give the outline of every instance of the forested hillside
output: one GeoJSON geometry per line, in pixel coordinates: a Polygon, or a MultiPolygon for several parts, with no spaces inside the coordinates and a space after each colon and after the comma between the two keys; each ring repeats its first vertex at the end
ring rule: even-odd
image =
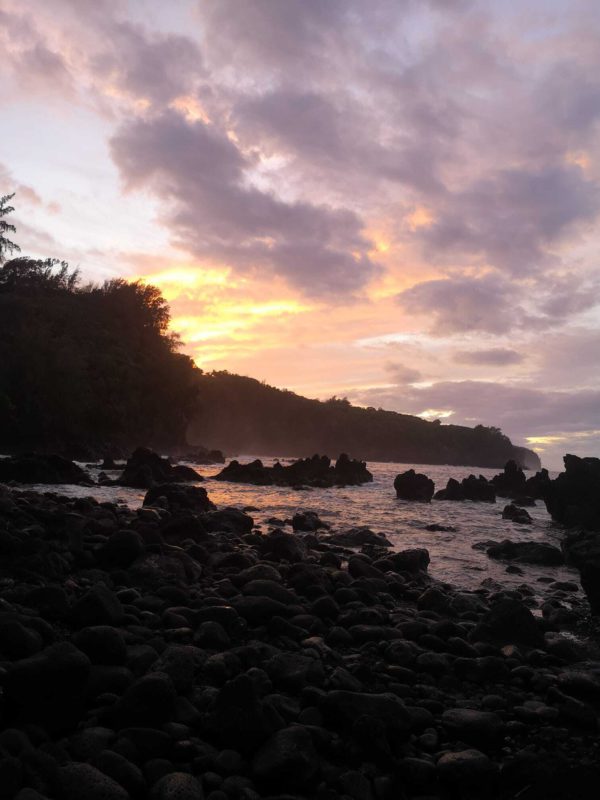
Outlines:
{"type": "Polygon", "coordinates": [[[310,399],[265,385],[254,379],[224,372],[217,372],[201,376],[197,412],[188,431],[188,439],[212,447],[220,447],[228,452],[305,456],[315,452],[335,454],[346,451],[353,457],[369,460],[388,460],[418,463],[442,463],[494,467],[502,467],[510,457],[529,468],[540,468],[539,458],[532,451],[514,446],[498,429],[481,426],[470,428],[425,421],[417,417],[379,409],[354,407],[346,400],[333,399],[325,402],[310,399]]]}

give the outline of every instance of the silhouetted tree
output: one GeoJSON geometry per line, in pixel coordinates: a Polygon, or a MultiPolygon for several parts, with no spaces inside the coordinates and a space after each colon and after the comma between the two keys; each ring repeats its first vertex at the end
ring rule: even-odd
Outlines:
{"type": "Polygon", "coordinates": [[[20,251],[20,247],[9,239],[6,235],[7,232],[13,233],[16,232],[16,227],[1,218],[14,211],[14,207],[8,204],[14,196],[14,194],[7,195],[0,197],[0,265],[5,261],[5,254],[11,254],[20,251]]]}
{"type": "Polygon", "coordinates": [[[79,283],[79,273],[77,269],[71,270],[67,262],[50,258],[42,260],[25,257],[19,257],[5,262],[0,269],[0,292],[12,291],[25,292],[73,291],[79,283]]]}
{"type": "Polygon", "coordinates": [[[169,332],[169,307],[157,288],[140,282],[128,283],[120,278],[100,285],[80,285],[78,271],[70,269],[65,262],[19,258],[6,262],[0,269],[0,445],[53,449],[81,455],[108,448],[129,449],[141,443],[165,449],[184,443],[187,425],[195,408],[198,377],[201,373],[190,358],[177,352],[178,338],[169,332]]]}

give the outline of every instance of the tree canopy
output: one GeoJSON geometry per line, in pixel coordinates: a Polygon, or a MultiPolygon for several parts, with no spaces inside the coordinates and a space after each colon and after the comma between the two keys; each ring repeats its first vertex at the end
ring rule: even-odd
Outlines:
{"type": "Polygon", "coordinates": [[[2,218],[15,211],[14,207],[9,204],[15,193],[0,197],[0,265],[6,260],[6,254],[11,254],[20,251],[20,247],[9,239],[6,234],[16,232],[16,227],[2,218]]]}

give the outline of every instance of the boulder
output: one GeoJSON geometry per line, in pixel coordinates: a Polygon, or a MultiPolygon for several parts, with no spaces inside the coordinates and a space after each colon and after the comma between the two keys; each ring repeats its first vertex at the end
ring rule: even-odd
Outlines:
{"type": "Polygon", "coordinates": [[[127,568],[138,558],[142,556],[145,552],[145,547],[142,539],[139,534],[134,531],[126,529],[118,531],[110,536],[107,542],[98,552],[98,558],[100,563],[107,567],[127,568]]]}
{"type": "Polygon", "coordinates": [[[407,736],[411,726],[411,717],[404,703],[396,696],[390,693],[366,693],[343,690],[328,691],[323,701],[323,710],[326,717],[337,727],[344,729],[351,729],[356,719],[360,717],[369,717],[379,720],[385,728],[402,736],[407,736]]]}
{"type": "Polygon", "coordinates": [[[84,653],[88,656],[93,664],[106,665],[120,665],[125,663],[127,655],[127,647],[122,634],[118,629],[108,625],[100,625],[80,629],[73,638],[74,644],[84,653]]]}
{"type": "Polygon", "coordinates": [[[88,591],[75,603],[71,611],[71,618],[74,625],[80,628],[97,625],[117,625],[121,622],[123,615],[123,609],[118,597],[103,584],[99,584],[88,591]]]}
{"type": "Polygon", "coordinates": [[[403,473],[397,475],[394,481],[394,486],[397,497],[405,500],[421,502],[430,502],[433,496],[435,488],[434,482],[424,474],[416,473],[413,468],[403,473]]]}
{"type": "Polygon", "coordinates": [[[529,608],[519,601],[514,599],[503,599],[493,605],[483,616],[471,635],[473,641],[492,641],[500,645],[513,644],[521,644],[533,647],[542,647],[544,640],[542,630],[529,608]]]}
{"type": "Polygon", "coordinates": [[[205,530],[209,532],[224,531],[242,535],[251,531],[255,522],[252,517],[236,508],[232,507],[227,507],[220,510],[210,511],[201,515],[199,519],[205,530]]]}
{"type": "Polygon", "coordinates": [[[84,695],[91,667],[89,658],[71,643],[60,642],[29,658],[14,662],[9,668],[3,679],[5,711],[5,719],[21,722],[36,722],[45,725],[47,730],[56,731],[68,730],[80,719],[83,709],[84,695]]]}
{"type": "Polygon", "coordinates": [[[318,768],[318,758],[309,731],[300,725],[284,728],[277,732],[263,744],[254,757],[252,765],[254,776],[260,781],[266,784],[274,784],[279,788],[294,789],[298,786],[304,786],[316,775],[318,768]]]}
{"type": "Polygon", "coordinates": [[[456,752],[450,752],[443,754],[437,763],[437,770],[441,781],[450,785],[457,789],[462,797],[464,791],[470,791],[487,789],[491,787],[498,771],[496,766],[484,753],[474,749],[469,749],[456,752]]]}
{"type": "Polygon", "coordinates": [[[392,543],[383,534],[377,533],[366,527],[360,528],[353,528],[331,534],[328,540],[335,544],[347,547],[362,547],[366,545],[373,545],[383,547],[391,547],[392,543]]]}
{"type": "Polygon", "coordinates": [[[294,514],[292,521],[292,526],[294,531],[311,532],[316,532],[319,528],[324,529],[330,528],[328,524],[322,521],[314,511],[305,511],[294,514]]]}
{"type": "Polygon", "coordinates": [[[197,778],[185,772],[169,772],[155,783],[150,794],[150,800],[204,800],[205,796],[201,784],[197,778]]]}
{"type": "Polygon", "coordinates": [[[129,793],[118,783],[95,767],[89,764],[76,762],[63,765],[59,771],[59,780],[61,791],[61,796],[66,800],[80,800],[84,798],[88,800],[129,800],[129,793]]]}
{"type": "Polygon", "coordinates": [[[593,561],[589,563],[581,566],[580,571],[581,584],[590,605],[590,611],[593,616],[600,616],[600,562],[593,561]]]}
{"type": "Polygon", "coordinates": [[[171,718],[174,711],[176,694],[171,678],[163,672],[147,673],[129,686],[119,700],[111,714],[119,727],[154,725],[158,726],[166,722],[171,718]]]}
{"type": "Polygon", "coordinates": [[[527,511],[523,508],[522,508],[512,503],[505,506],[502,513],[502,518],[508,520],[512,521],[518,524],[532,524],[533,520],[527,511]]]}
{"type": "Polygon", "coordinates": [[[442,714],[441,721],[442,725],[451,739],[461,741],[468,744],[486,747],[494,747],[501,743],[504,730],[504,724],[502,720],[496,713],[463,708],[455,708],[446,711],[442,714]]]}
{"type": "Polygon", "coordinates": [[[395,570],[413,573],[426,572],[430,562],[430,558],[428,550],[424,548],[412,548],[395,553],[390,554],[385,557],[392,562],[395,570]]]}
{"type": "Polygon", "coordinates": [[[172,484],[161,484],[152,487],[146,494],[143,502],[143,506],[163,505],[167,508],[176,511],[187,510],[202,513],[212,511],[215,507],[208,497],[207,490],[201,487],[172,484]]]}
{"type": "Polygon", "coordinates": [[[261,551],[264,556],[278,562],[287,561],[291,563],[298,563],[303,561],[306,556],[306,546],[300,537],[286,533],[280,529],[275,529],[264,536],[261,542],[261,551]]]}

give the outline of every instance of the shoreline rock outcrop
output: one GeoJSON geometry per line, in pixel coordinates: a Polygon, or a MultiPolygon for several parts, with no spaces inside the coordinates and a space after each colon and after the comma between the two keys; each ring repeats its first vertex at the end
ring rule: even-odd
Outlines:
{"type": "Polygon", "coordinates": [[[494,485],[481,475],[477,477],[473,475],[469,475],[460,482],[454,478],[450,478],[445,489],[439,490],[434,494],[434,499],[439,500],[460,501],[469,500],[475,502],[483,502],[496,503],[496,494],[494,485]]]}
{"type": "Polygon", "coordinates": [[[582,458],[568,454],[564,456],[565,470],[554,480],[548,484],[544,496],[546,506],[553,519],[569,528],[577,527],[586,530],[600,532],[600,459],[589,457],[582,458]]]}
{"type": "Polygon", "coordinates": [[[148,489],[160,484],[187,482],[199,482],[205,479],[192,468],[186,465],[173,465],[169,459],[161,456],[147,448],[140,447],[135,450],[128,460],[122,473],[115,481],[106,481],[114,485],[119,485],[133,488],[148,489]]]}
{"type": "Polygon", "coordinates": [[[333,466],[329,457],[316,455],[296,461],[289,465],[283,465],[278,461],[271,467],[267,467],[259,459],[247,464],[242,464],[234,459],[213,479],[238,483],[248,483],[256,485],[272,485],[296,487],[303,486],[325,488],[358,485],[373,481],[373,476],[367,469],[365,462],[349,458],[346,454],[341,454],[333,466]]]}
{"type": "Polygon", "coordinates": [[[394,487],[397,497],[405,500],[430,503],[434,494],[435,484],[427,475],[416,473],[413,468],[403,473],[397,475],[394,481],[394,487]]]}
{"type": "Polygon", "coordinates": [[[57,455],[30,453],[28,454],[11,456],[4,458],[0,458],[0,482],[4,483],[15,482],[23,484],[77,484],[92,485],[93,483],[89,475],[80,467],[72,461],[57,455]]]}

